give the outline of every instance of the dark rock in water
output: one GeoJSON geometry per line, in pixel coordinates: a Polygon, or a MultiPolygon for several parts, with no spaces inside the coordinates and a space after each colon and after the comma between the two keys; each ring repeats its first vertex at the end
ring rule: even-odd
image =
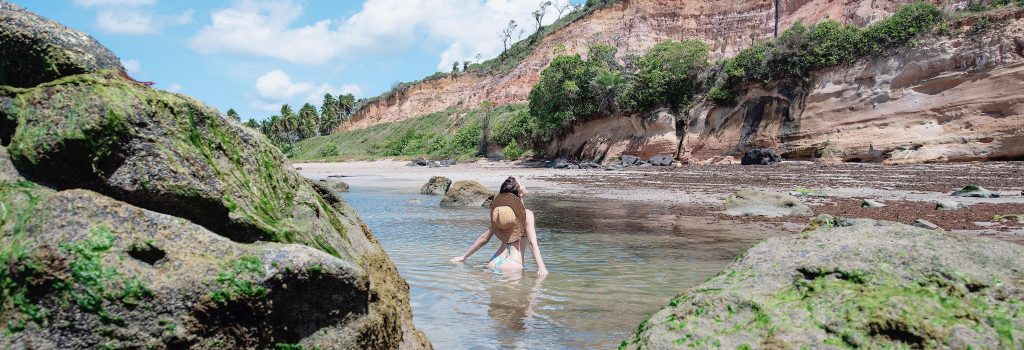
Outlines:
{"type": "Polygon", "coordinates": [[[332,179],[331,180],[329,176],[328,179],[322,179],[318,181],[322,183],[330,189],[334,191],[341,192],[349,192],[349,185],[342,181],[332,179]]]}
{"type": "Polygon", "coordinates": [[[741,160],[741,165],[767,165],[776,163],[781,161],[783,159],[773,150],[764,148],[750,149],[746,152],[741,160]]]}
{"type": "Polygon", "coordinates": [[[463,180],[455,182],[451,185],[440,203],[440,207],[479,207],[488,204],[498,193],[488,189],[476,181],[463,180]]]}
{"type": "Polygon", "coordinates": [[[649,159],[648,162],[655,166],[671,166],[674,160],[671,155],[661,154],[662,155],[657,155],[649,159]]]}
{"type": "Polygon", "coordinates": [[[748,190],[741,190],[725,200],[726,214],[736,216],[765,216],[769,217],[790,216],[809,216],[813,215],[812,210],[798,199],[789,195],[748,190]]]}
{"type": "MultiPolygon", "coordinates": [[[[119,70],[65,77],[26,89],[0,88],[0,117],[13,117],[0,124],[14,131],[8,147],[0,151],[0,229],[4,266],[0,275],[3,285],[0,348],[273,348],[277,343],[300,344],[309,348],[429,348],[429,342],[412,324],[407,284],[356,213],[327,185],[302,178],[266,138],[193,99],[153,89],[125,77],[119,70]]],[[[5,26],[2,35],[18,35],[18,40],[0,40],[4,73],[13,44],[51,42],[52,30],[24,30],[11,34],[5,26]]],[[[58,61],[69,57],[88,61],[80,46],[46,45],[61,73],[73,73],[58,61]]],[[[19,22],[9,5],[0,1],[0,27],[19,22]]],[[[46,67],[23,75],[47,79],[57,78],[46,67]]]]}
{"type": "Polygon", "coordinates": [[[586,163],[582,163],[580,164],[581,168],[592,169],[600,169],[601,167],[601,165],[597,163],[592,162],[588,162],[586,163]]]}
{"type": "Polygon", "coordinates": [[[443,160],[440,162],[441,166],[446,167],[453,166],[457,164],[457,161],[449,159],[445,159],[447,160],[443,160]]]}
{"type": "Polygon", "coordinates": [[[116,55],[100,44],[90,36],[39,16],[9,2],[0,1],[0,86],[5,85],[17,87],[32,87],[42,83],[73,75],[107,70],[123,75],[125,71],[116,55]]]}
{"type": "Polygon", "coordinates": [[[430,180],[421,187],[420,194],[431,195],[442,195],[446,194],[452,183],[452,180],[446,177],[438,176],[433,176],[430,180]]]}
{"type": "Polygon", "coordinates": [[[629,166],[638,164],[642,161],[639,157],[630,155],[621,155],[620,158],[621,161],[621,165],[625,166],[629,166]]]}
{"type": "Polygon", "coordinates": [[[406,166],[427,166],[429,162],[426,159],[422,158],[417,158],[409,162],[406,166]]]}
{"type": "Polygon", "coordinates": [[[994,198],[998,198],[1000,196],[998,193],[990,191],[982,187],[975,185],[968,185],[963,188],[952,193],[953,196],[962,197],[994,198]]]}
{"type": "Polygon", "coordinates": [[[757,244],[719,274],[701,285],[684,290],[663,309],[641,324],[634,334],[620,345],[625,349],[719,348],[724,349],[803,349],[857,348],[866,349],[896,348],[925,349],[1008,349],[1024,342],[1024,312],[1019,312],[1024,296],[1024,246],[983,238],[968,238],[896,223],[868,220],[852,220],[852,227],[822,227],[800,234],[775,237],[757,244]]]}
{"type": "Polygon", "coordinates": [[[435,161],[431,161],[429,162],[428,162],[427,166],[431,168],[435,168],[442,167],[442,166],[439,162],[435,161]]]}

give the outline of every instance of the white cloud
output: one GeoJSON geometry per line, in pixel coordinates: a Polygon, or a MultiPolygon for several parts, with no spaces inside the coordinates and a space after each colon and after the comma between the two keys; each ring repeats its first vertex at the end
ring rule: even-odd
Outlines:
{"type": "Polygon", "coordinates": [[[251,99],[250,107],[257,109],[270,112],[279,110],[281,104],[288,103],[299,97],[302,103],[320,104],[325,93],[337,95],[350,93],[357,96],[361,96],[363,91],[361,87],[355,84],[347,84],[339,88],[326,84],[315,85],[314,83],[301,81],[297,82],[292,80],[291,76],[280,70],[273,70],[263,75],[256,80],[255,87],[259,97],[251,99]]]}
{"type": "Polygon", "coordinates": [[[262,98],[276,100],[288,100],[298,94],[308,93],[314,89],[313,85],[309,83],[294,83],[288,74],[280,70],[275,70],[265,74],[257,79],[255,87],[262,98]]]}
{"type": "Polygon", "coordinates": [[[97,13],[96,22],[96,26],[102,31],[106,33],[118,34],[141,35],[156,33],[156,29],[153,23],[152,15],[148,13],[132,10],[104,10],[97,13]]]}
{"type": "Polygon", "coordinates": [[[155,4],[156,0],[73,0],[74,4],[78,6],[84,7],[101,6],[138,6],[151,5],[155,4]]]}
{"type": "MultiPolygon", "coordinates": [[[[301,3],[294,0],[284,1],[238,0],[230,7],[214,11],[211,15],[211,22],[189,41],[191,47],[203,53],[222,53],[251,54],[276,58],[293,63],[316,65],[325,63],[339,56],[402,50],[422,39],[448,46],[440,58],[438,69],[448,70],[455,61],[470,60],[479,53],[488,58],[498,54],[503,47],[497,33],[513,18],[528,34],[534,30],[531,12],[535,10],[539,1],[515,0],[367,0],[360,11],[340,24],[325,19],[308,25],[295,25],[303,10],[301,3]]],[[[557,10],[553,6],[547,9],[544,24],[552,23],[557,17],[557,10]]],[[[557,0],[556,3],[565,3],[569,0],[557,0]]]]}
{"type": "Polygon", "coordinates": [[[177,83],[172,83],[167,89],[167,91],[174,92],[179,92],[183,88],[182,85],[181,85],[177,83]]]}
{"type": "Polygon", "coordinates": [[[141,65],[140,61],[132,59],[128,59],[126,60],[122,60],[122,64],[128,73],[135,74],[141,72],[141,65]]]}

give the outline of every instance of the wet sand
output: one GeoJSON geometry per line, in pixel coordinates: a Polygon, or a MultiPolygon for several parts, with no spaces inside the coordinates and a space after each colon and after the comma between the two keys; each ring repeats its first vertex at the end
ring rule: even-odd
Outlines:
{"type": "Polygon", "coordinates": [[[825,198],[806,197],[802,198],[816,213],[855,218],[871,218],[909,223],[923,218],[957,234],[988,236],[1024,245],[1024,223],[991,221],[994,215],[1024,214],[1024,162],[993,162],[899,165],[861,164],[857,163],[825,164],[802,162],[788,162],[767,166],[717,165],[655,168],[633,168],[622,171],[553,169],[521,166],[505,162],[482,161],[445,168],[407,167],[404,162],[379,161],[373,162],[320,163],[295,164],[305,176],[315,179],[335,176],[353,186],[365,186],[385,190],[406,191],[418,188],[432,176],[446,176],[454,180],[475,180],[494,189],[509,175],[517,176],[536,194],[575,198],[582,203],[593,200],[618,202],[655,215],[712,218],[727,223],[761,223],[789,231],[799,231],[809,218],[795,217],[770,218],[734,217],[721,214],[725,197],[742,188],[783,193],[803,188],[827,193],[825,198]],[[959,198],[951,196],[951,192],[969,184],[976,184],[1001,194],[1001,198],[959,198]],[[968,205],[967,210],[935,211],[935,200],[954,200],[968,205]],[[860,208],[862,198],[871,198],[887,204],[886,208],[860,208]]]}

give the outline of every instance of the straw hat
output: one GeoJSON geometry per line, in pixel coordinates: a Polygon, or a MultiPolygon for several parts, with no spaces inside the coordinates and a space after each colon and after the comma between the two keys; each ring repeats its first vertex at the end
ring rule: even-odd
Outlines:
{"type": "Polygon", "coordinates": [[[503,193],[495,197],[490,206],[491,210],[491,230],[503,243],[512,243],[518,241],[522,236],[525,230],[526,209],[519,197],[511,193],[503,193]]]}

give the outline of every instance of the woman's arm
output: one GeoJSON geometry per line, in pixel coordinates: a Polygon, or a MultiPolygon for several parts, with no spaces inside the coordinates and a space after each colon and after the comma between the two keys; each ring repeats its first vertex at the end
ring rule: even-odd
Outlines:
{"type": "Polygon", "coordinates": [[[535,220],[533,212],[528,210],[526,216],[526,231],[527,237],[531,246],[531,252],[538,266],[538,275],[542,276],[546,276],[548,272],[541,256],[541,254],[537,240],[535,226],[535,220]]]}
{"type": "Polygon", "coordinates": [[[491,230],[489,229],[479,236],[466,253],[462,256],[456,257],[451,259],[451,263],[452,262],[456,263],[465,261],[467,259],[488,242],[492,236],[491,230]]]}

